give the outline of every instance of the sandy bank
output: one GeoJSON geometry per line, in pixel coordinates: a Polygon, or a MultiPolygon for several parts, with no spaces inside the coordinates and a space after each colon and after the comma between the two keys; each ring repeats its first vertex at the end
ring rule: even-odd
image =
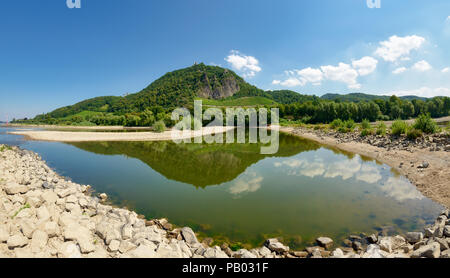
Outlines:
{"type": "Polygon", "coordinates": [[[421,192],[425,196],[447,207],[450,207],[450,156],[449,152],[442,150],[436,151],[432,151],[428,148],[424,149],[414,144],[408,145],[408,150],[392,149],[387,146],[376,146],[371,144],[353,141],[347,142],[341,138],[349,135],[326,134],[326,132],[299,127],[281,127],[280,131],[292,134],[343,150],[369,157],[386,164],[395,169],[401,174],[409,179],[421,192]],[[425,168],[419,167],[423,162],[427,162],[429,166],[425,168]]]}
{"type": "Polygon", "coordinates": [[[59,131],[26,131],[28,130],[10,132],[9,134],[22,135],[31,140],[66,142],[77,142],[100,141],[163,141],[172,140],[173,138],[184,139],[220,133],[233,129],[235,127],[204,127],[202,131],[190,131],[184,132],[176,130],[169,130],[161,133],[149,132],[120,133],[118,132],[81,132],[59,131]]]}

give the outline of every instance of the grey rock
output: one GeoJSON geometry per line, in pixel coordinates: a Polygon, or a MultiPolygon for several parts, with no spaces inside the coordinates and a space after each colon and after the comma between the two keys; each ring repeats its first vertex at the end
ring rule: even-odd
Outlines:
{"type": "Polygon", "coordinates": [[[187,244],[192,245],[199,243],[197,238],[195,234],[192,229],[188,227],[185,227],[181,229],[181,233],[183,237],[187,244]]]}
{"type": "Polygon", "coordinates": [[[419,258],[423,257],[428,258],[439,258],[440,256],[440,244],[436,242],[433,243],[428,245],[423,246],[416,250],[411,254],[411,258],[419,258]]]}
{"type": "Polygon", "coordinates": [[[323,247],[327,249],[329,249],[331,248],[333,244],[333,240],[331,238],[325,237],[320,237],[316,239],[316,241],[319,245],[319,246],[323,247]]]}
{"type": "Polygon", "coordinates": [[[272,251],[279,253],[287,252],[289,251],[289,247],[288,246],[284,246],[281,242],[278,241],[278,239],[273,238],[271,239],[266,240],[265,245],[266,247],[272,251]]]}
{"type": "Polygon", "coordinates": [[[414,244],[421,241],[423,238],[423,233],[419,232],[408,232],[406,235],[406,240],[410,243],[414,244]]]}

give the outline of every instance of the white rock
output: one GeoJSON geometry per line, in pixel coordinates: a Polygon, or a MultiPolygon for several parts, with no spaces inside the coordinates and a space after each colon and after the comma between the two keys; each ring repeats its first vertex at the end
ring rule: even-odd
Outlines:
{"type": "Polygon", "coordinates": [[[114,252],[118,251],[120,246],[121,242],[117,240],[112,240],[109,245],[108,248],[108,249],[110,252],[114,252]]]}
{"type": "Polygon", "coordinates": [[[368,246],[366,252],[361,256],[364,258],[383,258],[387,257],[385,255],[378,245],[374,244],[372,244],[368,246]]]}
{"type": "Polygon", "coordinates": [[[272,238],[273,239],[269,239],[265,242],[265,246],[269,249],[278,253],[288,252],[289,251],[289,247],[288,246],[284,246],[281,242],[278,241],[278,239],[272,238]]]}
{"type": "Polygon", "coordinates": [[[59,247],[58,252],[58,258],[81,258],[81,254],[79,246],[73,242],[65,242],[59,247]]]}
{"type": "Polygon", "coordinates": [[[60,231],[58,224],[56,222],[50,221],[52,222],[46,222],[44,225],[44,230],[47,234],[50,237],[54,237],[58,235],[60,231]]]}
{"type": "Polygon", "coordinates": [[[80,247],[81,252],[84,253],[89,253],[94,251],[95,247],[93,243],[93,239],[89,230],[89,229],[79,225],[72,225],[74,224],[67,226],[64,231],[64,238],[67,240],[73,240],[77,242],[80,247]]]}
{"type": "Polygon", "coordinates": [[[0,243],[3,243],[7,241],[10,236],[8,231],[7,231],[6,227],[2,226],[0,226],[0,243]]]}
{"type": "Polygon", "coordinates": [[[7,241],[7,245],[9,249],[13,249],[18,247],[22,247],[28,244],[28,240],[25,236],[21,235],[14,235],[10,237],[9,237],[7,241]]]}
{"type": "Polygon", "coordinates": [[[5,191],[8,195],[13,195],[17,194],[22,193],[22,194],[28,192],[29,188],[27,186],[23,185],[18,185],[20,184],[9,182],[11,183],[7,183],[4,187],[5,191]]]}
{"type": "Polygon", "coordinates": [[[45,191],[41,196],[41,198],[45,203],[50,204],[55,204],[58,198],[57,194],[52,191],[45,191]]]}
{"type": "Polygon", "coordinates": [[[32,252],[36,253],[41,251],[47,244],[48,240],[48,235],[44,231],[36,230],[33,234],[31,241],[31,248],[32,252]]]}
{"type": "Polygon", "coordinates": [[[139,258],[154,258],[156,257],[156,253],[154,248],[146,245],[141,245],[135,249],[124,254],[123,255],[122,257],[139,258]]]}
{"type": "Polygon", "coordinates": [[[50,219],[50,214],[46,206],[41,206],[36,210],[37,218],[42,221],[46,221],[46,220],[50,219]]]}
{"type": "Polygon", "coordinates": [[[333,240],[331,238],[325,237],[320,237],[316,239],[316,241],[320,246],[325,248],[328,249],[333,245],[333,240]]]}
{"type": "Polygon", "coordinates": [[[339,248],[338,248],[332,252],[331,255],[332,258],[344,258],[344,254],[342,250],[339,248]]]}

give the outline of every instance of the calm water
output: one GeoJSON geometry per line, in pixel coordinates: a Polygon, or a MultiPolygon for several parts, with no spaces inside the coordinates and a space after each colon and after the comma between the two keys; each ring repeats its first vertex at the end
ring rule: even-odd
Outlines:
{"type": "Polygon", "coordinates": [[[424,197],[404,178],[392,171],[390,167],[362,157],[327,148],[308,140],[302,140],[292,136],[280,134],[280,148],[276,155],[260,155],[258,144],[175,144],[171,142],[140,142],[64,143],[26,141],[20,136],[7,135],[4,128],[0,128],[0,143],[14,144],[39,153],[47,163],[59,173],[81,184],[90,184],[97,192],[106,192],[116,205],[125,205],[150,218],[166,217],[173,223],[180,226],[189,225],[204,236],[209,236],[221,241],[238,242],[247,247],[260,245],[267,237],[280,237],[292,247],[301,247],[310,243],[318,236],[328,236],[340,240],[351,234],[370,233],[383,226],[391,226],[398,232],[416,230],[433,221],[441,210],[441,206],[424,197]]]}

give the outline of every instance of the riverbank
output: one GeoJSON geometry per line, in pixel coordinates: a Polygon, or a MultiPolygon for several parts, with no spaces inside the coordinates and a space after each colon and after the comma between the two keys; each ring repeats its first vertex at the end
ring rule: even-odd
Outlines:
{"type": "Polygon", "coordinates": [[[236,128],[229,126],[218,126],[216,127],[205,127],[200,131],[186,131],[186,132],[173,129],[159,133],[153,132],[133,132],[129,133],[123,132],[88,132],[54,131],[42,130],[44,131],[22,130],[9,132],[9,134],[21,135],[30,140],[62,142],[87,142],[100,141],[104,142],[127,141],[166,141],[175,139],[182,140],[202,136],[226,132],[226,131],[236,128]]]}
{"type": "Polygon", "coordinates": [[[336,248],[331,238],[323,237],[317,239],[317,244],[302,251],[293,251],[276,239],[268,239],[262,247],[249,250],[243,249],[233,251],[225,244],[221,246],[209,246],[204,242],[199,242],[194,232],[188,227],[176,228],[165,219],[146,220],[128,209],[116,208],[105,203],[107,197],[104,193],[94,196],[89,186],[74,183],[58,175],[35,153],[15,147],[0,144],[0,257],[71,258],[220,258],[320,258],[324,257],[353,258],[441,257],[446,258],[450,257],[450,229],[449,210],[444,211],[432,226],[425,229],[424,233],[418,232],[409,233],[404,236],[388,236],[388,230],[382,230],[378,234],[349,236],[346,246],[336,248]]]}
{"type": "Polygon", "coordinates": [[[0,125],[0,127],[24,128],[36,128],[48,130],[97,130],[120,131],[124,131],[131,130],[129,131],[138,130],[148,130],[152,128],[150,127],[136,127],[114,126],[75,126],[69,125],[71,126],[63,125],[47,125],[19,124],[9,124],[7,125],[0,125]]]}
{"type": "Polygon", "coordinates": [[[425,196],[447,207],[450,207],[450,137],[444,133],[432,135],[426,135],[422,138],[413,141],[409,140],[405,137],[397,137],[372,135],[361,137],[359,133],[354,132],[348,133],[340,133],[333,130],[316,130],[303,127],[280,127],[280,131],[295,135],[346,151],[358,154],[375,159],[390,166],[409,179],[421,192],[425,196]]]}

